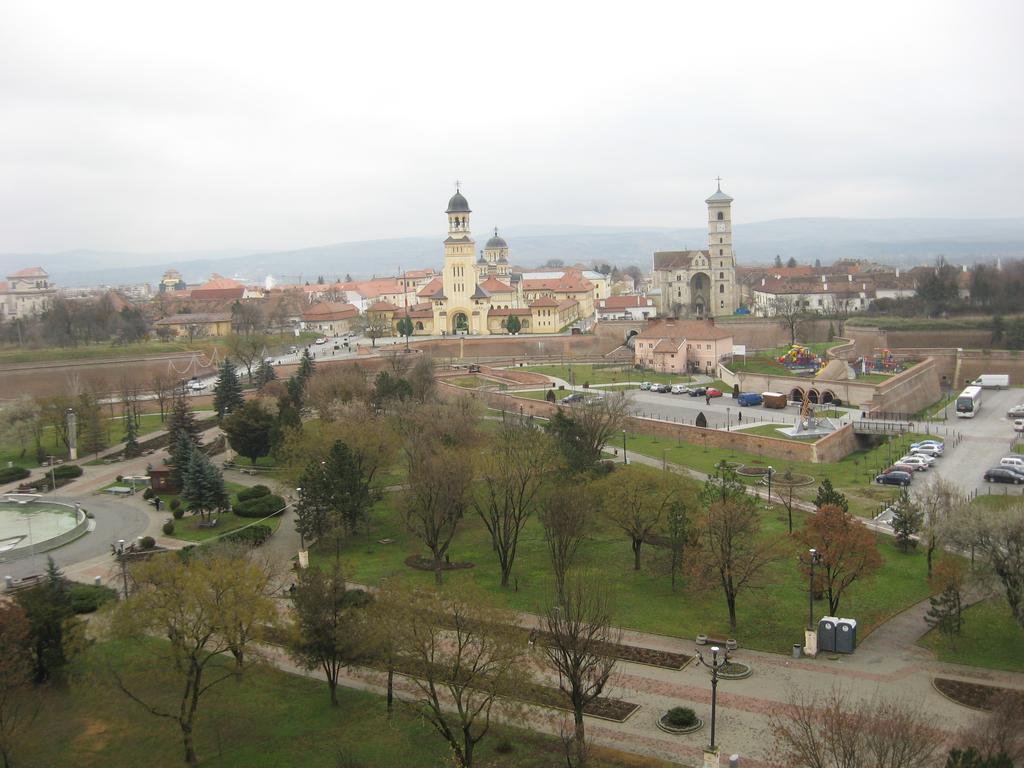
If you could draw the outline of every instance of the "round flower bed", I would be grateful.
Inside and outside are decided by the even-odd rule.
[[[752,670],[750,666],[743,663],[733,661],[729,661],[721,668],[718,674],[720,678],[725,679],[734,680],[747,678],[752,674]]]
[[[744,465],[736,469],[736,473],[741,476],[752,477],[763,477],[767,475],[769,469],[765,466],[750,466]]]
[[[683,707],[674,707],[657,720],[658,728],[668,733],[679,735],[696,732],[703,727],[703,721],[697,717],[692,709]]]

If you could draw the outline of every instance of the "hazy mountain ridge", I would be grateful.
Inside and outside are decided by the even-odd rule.
[[[200,282],[213,272],[260,281],[268,274],[313,282],[320,274],[327,278],[396,274],[399,270],[441,265],[443,236],[346,242],[291,250],[258,252],[234,249],[185,252],[133,253],[80,250],[46,254],[0,254],[0,271],[7,273],[27,266],[42,265],[60,286],[156,282],[167,268],[178,268],[188,282]],[[906,266],[932,261],[940,252],[950,261],[962,263],[1024,257],[1024,218],[998,219],[876,219],[798,218],[735,225],[734,244],[739,264],[770,263],[776,254],[807,264],[819,258],[825,265],[839,258],[860,258]],[[622,266],[635,263],[648,268],[654,251],[705,248],[707,235],[703,228],[619,227],[567,225],[563,227],[509,227],[500,233],[508,240],[513,264],[531,266],[556,258],[568,263],[602,261]],[[482,248],[490,233],[476,233],[477,247]]]

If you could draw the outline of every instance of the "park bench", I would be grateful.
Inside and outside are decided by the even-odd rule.
[[[215,518],[209,521],[200,521],[196,527],[203,528],[214,528],[218,525],[219,518]]]
[[[696,645],[713,645],[723,647],[729,651],[735,651],[738,647],[738,643],[735,639],[718,637],[701,634],[696,637]]]

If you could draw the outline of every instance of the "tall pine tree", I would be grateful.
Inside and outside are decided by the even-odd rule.
[[[235,366],[230,360],[225,360],[222,365],[213,389],[214,396],[213,401],[214,409],[217,414],[218,420],[223,420],[226,416],[239,409],[244,403],[244,397],[242,391],[242,386],[239,380]]]
[[[305,349],[301,358],[296,376],[301,382],[303,389],[315,373],[315,364],[308,349]]]
[[[191,462],[192,453],[198,452],[198,448],[185,431],[179,431],[170,447],[170,456],[171,460],[170,475],[171,482],[179,491],[183,490],[185,475]]]
[[[126,458],[131,458],[139,456],[142,452],[138,440],[138,428],[135,416],[133,414],[126,420],[125,445],[124,454]]]
[[[272,364],[266,360],[263,360],[258,368],[256,372],[255,381],[257,387],[261,388],[270,382],[276,380],[277,375]]]
[[[172,447],[177,443],[179,436],[183,433],[196,447],[201,444],[201,428],[196,421],[195,416],[188,403],[184,393],[178,393],[173,402],[167,423],[167,427],[170,439],[169,443]]]
[[[213,511],[228,509],[229,499],[225,488],[222,474],[202,451],[193,450],[182,478],[181,496],[188,504],[192,512],[209,518]]]

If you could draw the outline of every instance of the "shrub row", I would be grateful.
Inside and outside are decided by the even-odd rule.
[[[241,501],[234,506],[233,510],[235,514],[242,517],[255,518],[261,518],[269,516],[282,510],[285,505],[284,499],[280,496],[275,494],[270,494],[245,501]]]
[[[265,485],[255,485],[238,492],[237,497],[239,501],[246,501],[269,495],[271,490]]]
[[[254,547],[258,547],[268,540],[274,531],[270,526],[263,524],[255,524],[243,529],[230,533],[223,537],[224,541],[243,544]]]
[[[58,466],[53,469],[53,475],[57,480],[78,478],[83,474],[83,470],[81,466],[69,464],[64,464]]]
[[[30,474],[29,470],[23,467],[15,466],[0,468],[0,484],[4,484],[27,478]]]
[[[104,603],[117,599],[117,593],[108,586],[73,583],[70,588],[71,607],[76,614],[93,613]]]

